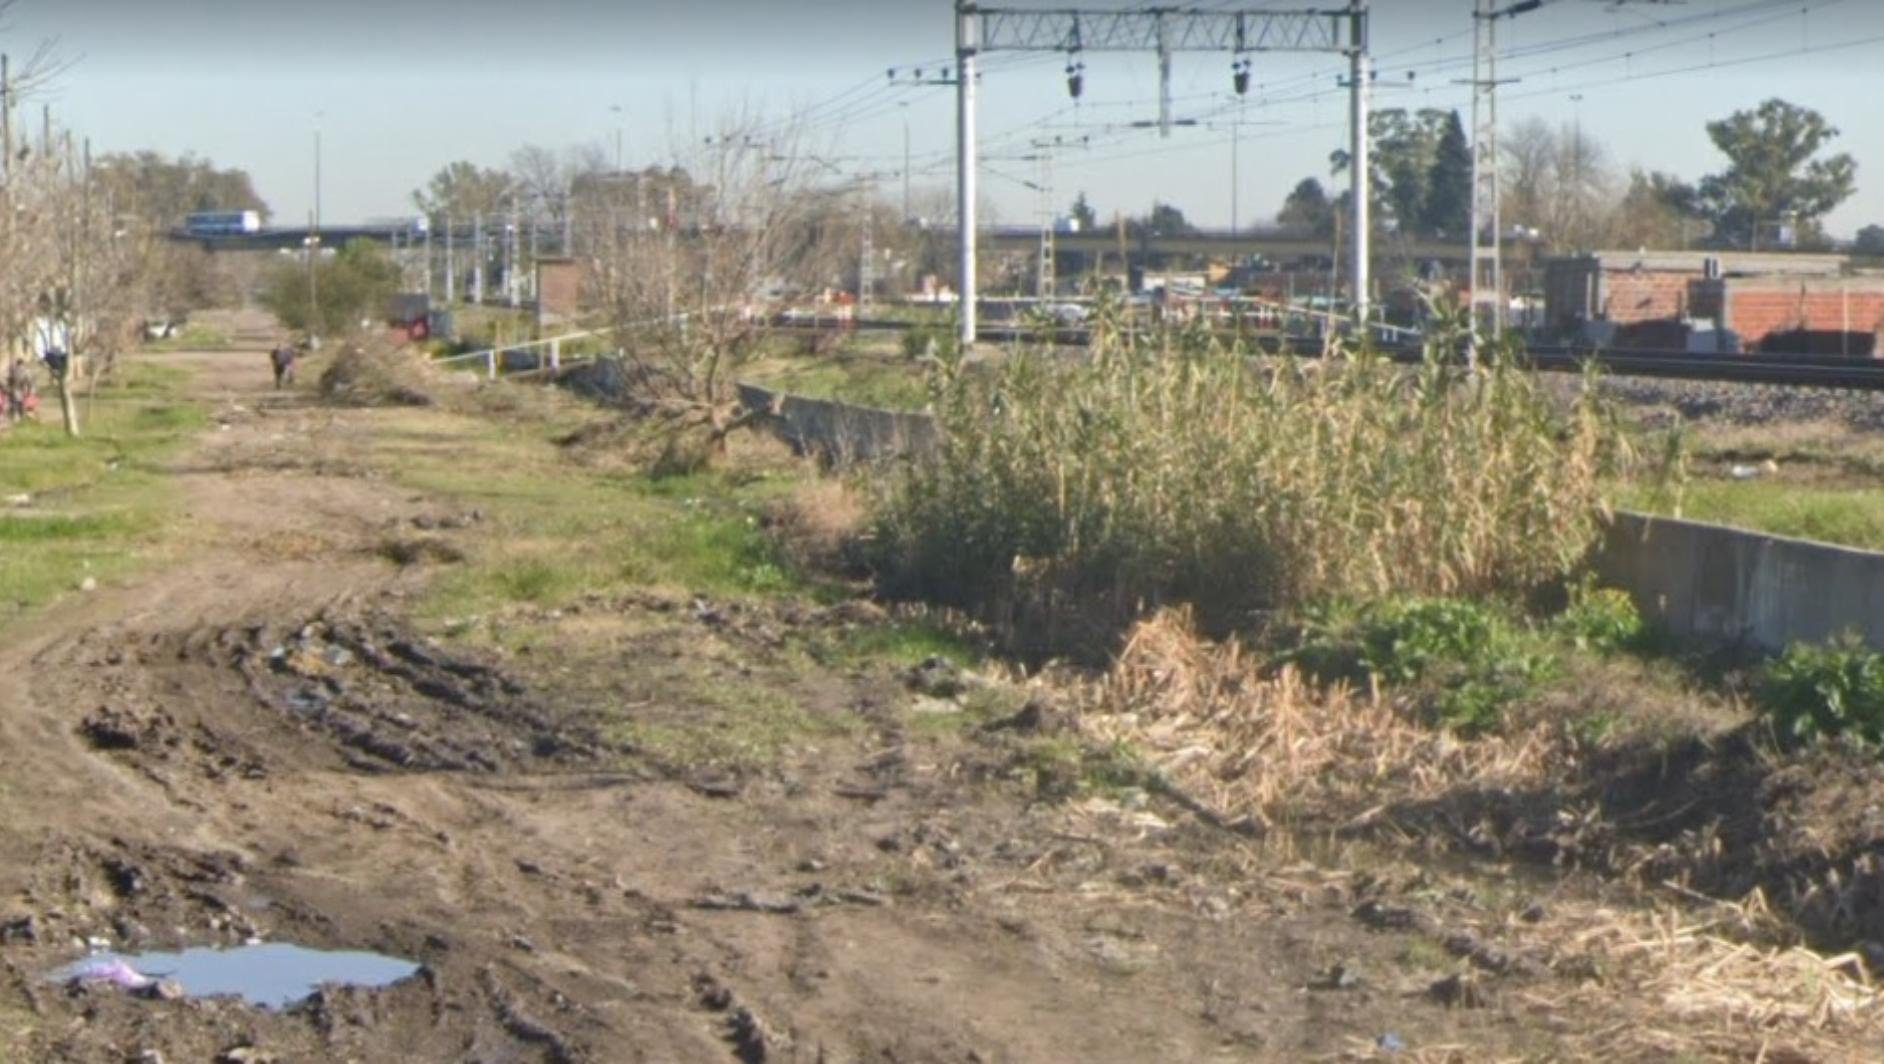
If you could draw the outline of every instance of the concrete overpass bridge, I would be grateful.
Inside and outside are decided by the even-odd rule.
[[[1155,235],[1127,232],[1122,246],[1134,261],[1165,255],[1196,255],[1229,259],[1258,255],[1275,262],[1333,258],[1346,253],[1344,247],[1337,247],[1332,238],[1308,230],[1279,228],[1235,230],[1201,229],[1181,234]],[[1374,240],[1375,258],[1398,258],[1417,262],[1436,261],[1447,266],[1466,266],[1471,250],[1468,243],[1422,239],[1404,240],[1387,234]],[[1102,227],[1078,233],[1055,232],[1054,241],[1057,255],[1118,255],[1122,244],[1117,230]],[[983,237],[983,245],[1003,251],[1038,251],[1041,234],[1039,227],[1012,226],[996,228]],[[1508,263],[1527,264],[1538,254],[1538,244],[1528,239],[1506,238],[1501,252]]]
[[[172,242],[199,245],[210,251],[247,251],[303,248],[313,231],[308,225],[297,226],[267,227],[253,233],[198,233],[183,229],[173,229],[165,235]],[[386,224],[324,225],[317,230],[322,247],[338,248],[353,240],[362,239],[388,245],[397,241],[402,247],[423,243],[424,235],[408,225]],[[464,227],[454,238],[468,241],[471,236],[470,227]],[[442,241],[442,233],[434,233],[434,239]]]

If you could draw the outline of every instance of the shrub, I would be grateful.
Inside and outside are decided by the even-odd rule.
[[[1492,606],[1458,599],[1413,598],[1375,601],[1358,610],[1322,609],[1311,613],[1298,647],[1284,655],[1285,660],[1321,680],[1377,681],[1417,688],[1436,721],[1461,731],[1478,732],[1497,727],[1505,707],[1523,696],[1551,673],[1555,663],[1532,634],[1515,625]]]
[[[425,364],[411,352],[375,341],[363,343],[349,343],[337,353],[319,379],[320,392],[329,402],[355,406],[430,406],[435,402],[431,393],[436,383],[428,374]]]
[[[934,404],[942,431],[938,454],[907,468],[880,508],[880,573],[886,592],[970,607],[1013,601],[1060,602],[1100,614],[1113,630],[1163,603],[1189,603],[1209,625],[1240,624],[1254,613],[1333,597],[1361,600],[1396,594],[1461,597],[1532,587],[1560,577],[1582,558],[1596,533],[1603,478],[1624,449],[1589,379],[1567,413],[1559,413],[1512,350],[1495,352],[1474,375],[1452,359],[1462,318],[1434,333],[1424,362],[1410,370],[1360,350],[1317,362],[1254,360],[1197,329],[1142,343],[1117,329],[1117,307],[1102,305],[1093,313],[1091,358],[1074,363],[1046,351],[1021,350],[989,373],[964,374],[952,363],[938,374]]]
[[[864,500],[846,484],[837,480],[818,480],[804,485],[770,505],[764,515],[764,525],[783,556],[800,569],[858,576],[867,572],[861,567],[860,542],[869,522]]]
[[[363,319],[380,317],[386,297],[398,289],[399,269],[371,241],[355,240],[346,244],[332,258],[319,260],[315,267],[316,291],[310,291],[306,265],[283,261],[269,271],[258,300],[278,317],[284,326],[295,332],[332,336],[347,335],[356,330]]]
[[[1854,633],[1847,633],[1825,645],[1795,644],[1768,667],[1760,695],[1763,712],[1783,746],[1803,745],[1819,739],[1840,736],[1874,746],[1884,741],[1884,656],[1865,646]]]
[[[1597,587],[1592,580],[1586,579],[1569,587],[1569,605],[1557,619],[1557,626],[1579,649],[1605,651],[1626,650],[1642,646],[1647,637],[1647,627],[1632,598],[1621,589]]]

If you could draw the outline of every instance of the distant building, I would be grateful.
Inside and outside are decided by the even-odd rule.
[[[567,257],[539,257],[536,263],[537,314],[539,324],[550,324],[575,320],[581,311],[582,281],[580,264],[574,259]]]
[[[1606,347],[1875,355],[1884,321],[1884,277],[1848,274],[1846,257],[1834,255],[1776,254],[1718,252],[1606,252],[1548,261],[1545,266],[1543,328],[1551,338],[1582,341]]]

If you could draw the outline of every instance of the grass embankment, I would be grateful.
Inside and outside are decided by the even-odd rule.
[[[1660,486],[1624,485],[1617,502],[1624,507],[1775,534],[1873,550],[1884,550],[1884,444],[1873,435],[1831,422],[1795,422],[1750,426],[1693,425],[1684,431],[1690,477],[1677,493]]]
[[[503,410],[404,408],[376,414],[375,465],[402,484],[480,519],[451,534],[455,563],[442,567],[415,608],[418,622],[452,638],[528,656],[556,676],[560,694],[602,707],[611,733],[658,763],[680,770],[764,771],[806,748],[857,737],[865,726],[846,698],[832,694],[833,676],[890,672],[935,655],[966,663],[974,656],[965,642],[919,620],[851,624],[781,619],[815,612],[842,598],[839,581],[798,568],[763,528],[769,510],[813,473],[770,442],[741,436],[723,469],[660,479],[621,459],[606,432],[578,445],[566,442],[572,429],[606,416],[566,396],[492,389],[471,403],[521,401]],[[716,634],[755,623],[777,633],[762,650]],[[666,605],[617,607],[619,601]],[[702,622],[707,611],[725,621]]]
[[[709,595],[741,595],[798,589],[801,584],[780,565],[758,525],[762,504],[786,490],[790,473],[782,467],[656,479],[636,470],[578,464],[556,441],[571,425],[533,418],[494,420],[431,409],[389,412],[374,445],[377,458],[402,484],[479,511],[485,519],[468,534],[469,556],[434,583],[422,612],[433,619],[470,616],[517,603],[553,609],[589,593],[616,593],[650,587]]]
[[[129,358],[114,379],[101,383],[91,401],[81,400],[85,436],[69,439],[60,424],[55,396],[47,396],[41,419],[0,432],[0,550],[0,622],[77,587],[88,576],[102,580],[131,568],[161,541],[169,525],[169,496],[163,489],[159,466],[206,425],[206,411],[183,395],[184,371]]]
[[[894,334],[865,333],[842,335],[827,352],[808,351],[805,340],[790,337],[772,342],[766,355],[742,368],[741,377],[746,381],[804,397],[833,400],[881,409],[914,410],[927,406],[930,397],[925,363],[905,352],[900,337]]]

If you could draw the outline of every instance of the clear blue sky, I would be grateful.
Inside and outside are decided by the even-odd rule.
[[[0,45],[17,56],[49,36],[77,63],[48,96],[57,120],[92,138],[95,150],[185,151],[249,170],[281,218],[304,218],[313,200],[312,133],[318,113],[324,141],[323,211],[332,222],[410,213],[410,191],[451,158],[501,166],[519,144],[614,143],[617,104],[629,165],[668,160],[731,109],[759,110],[775,119],[853,90],[809,118],[808,141],[850,170],[899,170],[907,121],[918,190],[947,186],[953,141],[953,97],[947,88],[888,88],[885,69],[945,63],[953,50],[951,0],[293,0],[19,0],[0,26]],[[1692,180],[1719,166],[1702,124],[1775,94],[1822,110],[1845,133],[1837,145],[1859,159],[1859,194],[1831,219],[1835,234],[1884,218],[1884,109],[1875,105],[1884,38],[1884,4],[1873,0],[1698,0],[1617,8],[1606,0],[1558,0],[1506,24],[1504,43],[1517,50],[1580,38],[1584,43],[1509,60],[1502,118],[1580,119],[1586,135],[1607,143],[1617,163],[1667,169]],[[1207,225],[1230,220],[1230,127],[1182,129],[1170,140],[1107,128],[1156,116],[1156,69],[1148,58],[1088,54],[1086,97],[1071,107],[1056,56],[995,58],[982,81],[988,192],[1007,221],[1036,217],[1036,163],[1016,159],[1035,137],[1092,138],[1099,147],[1063,153],[1054,169],[1055,200],[1061,209],[1082,189],[1101,213],[1141,211],[1160,198]],[[1240,218],[1268,218],[1300,177],[1327,174],[1327,154],[1345,141],[1340,58],[1261,54],[1238,145]],[[1374,0],[1381,106],[1465,106],[1471,0]],[[1173,76],[1178,115],[1225,114],[1229,56],[1180,54]],[[1202,4],[1210,8],[1335,6],[1332,0]],[[1089,7],[1140,6],[1093,0]]]

